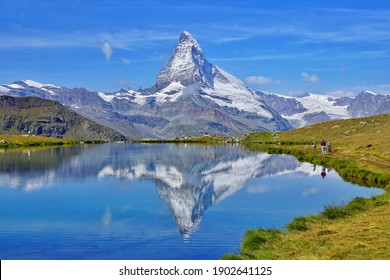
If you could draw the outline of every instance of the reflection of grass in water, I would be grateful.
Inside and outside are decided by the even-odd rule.
[[[216,144],[231,143],[231,139],[229,137],[204,135],[204,136],[182,137],[178,137],[170,139],[163,140],[161,139],[142,139],[134,142],[149,143],[175,143],[179,144],[184,143],[202,144],[205,145]]]
[[[18,171],[21,172],[39,171],[48,168],[52,168],[59,165],[63,162],[77,154],[82,150],[90,146],[91,145],[73,145],[69,146],[47,146],[21,147],[10,149],[8,149],[1,154],[0,159],[0,172]]]
[[[368,118],[333,121],[314,125],[295,130],[276,133],[255,133],[247,135],[244,143],[247,148],[253,150],[295,155],[299,160],[334,168],[344,179],[364,185],[376,185],[385,188],[385,193],[368,199],[356,198],[347,204],[336,205],[332,204],[324,206],[324,211],[319,215],[296,218],[286,226],[287,231],[279,233],[278,237],[259,244],[257,248],[251,243],[247,244],[245,235],[239,255],[225,255],[223,259],[390,259],[390,225],[389,221],[390,211],[390,115],[382,115]],[[333,143],[333,153],[321,156],[319,149],[315,155],[311,143],[313,139],[317,141],[317,146],[322,139],[327,140],[331,139]],[[264,235],[264,229],[259,229],[259,234]],[[250,236],[257,236],[252,231]]]

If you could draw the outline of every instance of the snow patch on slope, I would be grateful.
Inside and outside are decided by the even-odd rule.
[[[112,102],[112,101],[115,96],[116,95],[109,95],[102,92],[98,92],[99,97],[100,97],[105,101],[109,103]]]
[[[8,85],[8,87],[15,89],[24,89],[24,87],[18,84],[14,83],[15,84]]]
[[[109,103],[116,99],[124,99],[133,102],[137,103],[139,105],[144,105],[148,103],[148,100],[154,100],[159,104],[167,102],[175,102],[182,95],[186,88],[181,83],[177,82],[172,82],[166,87],[152,94],[143,94],[139,92],[133,90],[129,90],[125,92],[119,92],[115,94],[107,94],[102,92],[98,92],[98,95],[105,101]]]
[[[285,118],[291,123],[298,123],[300,128],[308,124],[305,122],[304,116],[310,114],[314,114],[323,112],[327,114],[331,119],[344,119],[351,118],[347,110],[348,105],[343,106],[339,106],[335,105],[336,101],[335,98],[327,95],[308,94],[304,96],[296,98],[294,99],[302,104],[304,108],[309,110],[304,112],[294,114],[289,116],[287,115],[281,115]],[[285,98],[291,98],[293,97],[283,96]]]
[[[242,81],[230,74],[219,68],[214,66],[215,75],[214,84],[214,89],[204,89],[207,94],[204,98],[209,98],[222,107],[226,106],[227,107],[237,108],[239,110],[257,114],[257,115],[268,118],[273,118],[272,114],[261,106],[262,102],[254,93],[246,87]]]
[[[21,81],[28,86],[32,87],[41,88],[41,89],[45,87],[58,88],[59,88],[59,87],[49,84],[44,84],[31,80],[28,79],[26,80]]]
[[[318,112],[325,111],[332,119],[335,118],[346,118],[349,116],[347,112],[347,106],[335,106],[336,101],[331,97],[330,96],[310,94],[306,96],[301,98],[297,98],[297,100],[303,104],[305,108],[308,108],[310,112]]]
[[[2,93],[6,93],[10,90],[9,89],[5,87],[0,85],[0,92]]]

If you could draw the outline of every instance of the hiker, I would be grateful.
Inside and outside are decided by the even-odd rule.
[[[323,139],[321,143],[321,146],[322,154],[326,154],[326,141]]]
[[[317,141],[313,140],[312,145],[313,149],[313,153],[316,153],[316,142]]]
[[[330,139],[328,142],[328,152],[331,153],[332,149],[332,143]]]

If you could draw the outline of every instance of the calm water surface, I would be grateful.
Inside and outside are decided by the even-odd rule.
[[[218,259],[222,254],[238,252],[245,229],[258,227],[284,229],[285,225],[295,217],[321,212],[325,204],[347,202],[357,196],[367,197],[383,193],[380,189],[363,187],[344,182],[335,171],[299,162],[293,156],[248,152],[237,146],[207,146],[181,145],[105,144],[18,151],[0,151],[0,259]]]

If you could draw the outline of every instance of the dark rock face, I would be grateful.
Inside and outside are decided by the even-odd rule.
[[[371,92],[367,91],[363,91],[352,101],[348,107],[348,111],[352,117],[363,117],[376,115],[381,114],[390,114],[390,95],[383,95],[375,94]]]
[[[125,140],[124,136],[110,128],[104,127],[86,119],[57,102],[45,99],[34,97],[15,97],[2,95],[0,98],[0,132],[30,134],[61,138],[66,138],[84,140]]]
[[[308,125],[312,124],[319,123],[331,120],[331,118],[326,113],[322,111],[323,112],[315,113],[306,114],[303,118],[307,123]]]
[[[298,102],[296,99],[292,98],[287,98],[279,96],[275,94],[266,94],[262,92],[258,91],[256,93],[271,107],[278,112],[284,115],[289,116],[294,115],[292,114],[300,113],[308,111],[308,109],[303,106],[302,103]]]
[[[341,97],[337,98],[329,98],[330,101],[335,101],[334,105],[337,106],[348,106],[354,99],[355,98],[347,97]]]

